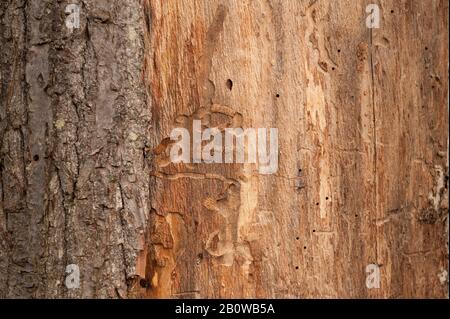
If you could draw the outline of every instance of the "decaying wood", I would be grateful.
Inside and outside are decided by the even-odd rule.
[[[279,0],[241,1],[205,0],[81,1],[81,28],[71,31],[64,25],[66,5],[78,1],[6,0],[0,4],[1,47],[0,172],[0,297],[214,298],[223,297],[377,298],[448,297],[448,1],[341,0]],[[170,162],[170,131],[178,126],[192,130],[193,119],[201,120],[204,127],[279,128],[279,166],[276,174],[260,175],[255,164],[175,164]],[[374,1],[381,9],[381,25],[374,29],[366,28],[366,6]],[[80,266],[81,286],[71,290],[64,285],[68,263]],[[366,288],[366,265],[378,264],[382,281],[379,289]]]

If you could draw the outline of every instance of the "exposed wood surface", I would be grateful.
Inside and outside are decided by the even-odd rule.
[[[278,127],[280,143],[280,166],[277,174],[262,176],[250,165],[169,165],[162,154],[154,160],[155,182],[151,198],[156,235],[152,240],[146,271],[147,278],[159,278],[156,286],[148,290],[149,296],[224,297],[378,297],[445,296],[448,287],[440,284],[438,274],[447,269],[446,222],[446,190],[438,181],[447,170],[447,111],[447,1],[382,1],[382,21],[380,29],[368,29],[365,24],[367,1],[151,1],[151,32],[149,66],[154,136],[158,142],[167,138],[173,126],[192,125],[192,118],[202,118],[212,126],[224,125],[233,127],[237,116],[241,116],[244,127]],[[381,265],[381,289],[370,291],[366,288],[365,266],[371,263]],[[233,83],[231,91],[227,85],[228,79]],[[436,205],[430,202],[430,196],[437,200]]]
[[[70,33],[64,24],[66,1],[8,0],[0,4],[1,85],[0,132],[0,297],[213,298],[402,298],[409,297],[448,298],[448,1],[294,0],[204,0],[82,1],[81,27]],[[193,119],[200,119],[205,127],[279,128],[279,170],[274,174],[262,175],[255,164],[175,164],[170,162],[170,131],[177,126],[192,130]],[[64,287],[66,265],[75,264],[80,267],[81,285],[77,290]],[[381,28],[369,29],[366,25],[366,6],[374,2],[381,8]],[[366,265],[378,264],[382,281],[379,289],[366,288]]]

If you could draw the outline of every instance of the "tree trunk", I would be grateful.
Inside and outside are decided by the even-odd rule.
[[[0,298],[51,298],[141,298],[338,297],[361,298],[448,297],[448,1],[340,0],[275,0],[247,1],[193,0],[87,0],[83,1],[5,0],[0,4],[1,85],[0,126]],[[257,164],[172,163],[170,157],[172,128],[182,127],[192,132],[193,120],[200,120],[204,128],[277,128],[279,143],[278,170],[275,174],[260,175]],[[368,28],[366,7],[374,1],[380,7],[380,28]],[[80,27],[67,27],[67,5],[74,3],[80,8]],[[380,270],[380,288],[368,287],[368,264]],[[80,285],[71,286],[68,280],[73,265],[79,269]]]

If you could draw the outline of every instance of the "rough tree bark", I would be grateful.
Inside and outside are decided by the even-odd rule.
[[[279,297],[448,297],[448,1],[343,0],[339,1],[289,0],[234,1],[212,0],[86,0],[82,1],[4,0],[0,5],[0,83],[0,297],[96,297],[100,298]],[[260,175],[253,164],[172,164],[169,159],[171,129],[179,126],[192,130],[192,119],[201,119],[205,127],[274,127],[279,129],[279,169],[275,175]],[[65,26],[65,7],[70,3],[81,5],[80,27],[72,31]],[[379,29],[366,28],[366,6],[374,2],[381,8],[381,24]],[[65,287],[66,265],[77,264],[82,279],[79,289]],[[378,264],[381,275],[380,289],[366,288],[366,265]]]
[[[72,32],[65,25],[65,7],[73,1],[3,1],[1,5],[2,29],[2,47],[1,198],[1,217],[0,297],[126,297],[135,273],[136,255],[143,247],[142,239],[146,230],[149,211],[149,169],[145,162],[144,149],[149,140],[150,115],[143,78],[144,32],[144,11],[140,1],[80,1],[81,10],[80,27]],[[79,265],[82,283],[80,289],[67,289],[64,284],[67,264]]]

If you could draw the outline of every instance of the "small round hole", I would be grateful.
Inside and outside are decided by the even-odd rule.
[[[333,72],[335,69],[335,67],[332,67]]]
[[[297,266],[294,268],[297,270],[300,268]]]
[[[315,231],[317,230],[313,230],[313,233],[317,232]]]
[[[40,158],[38,154],[36,154],[33,156],[33,160],[35,161],[39,161]]]
[[[391,13],[394,13],[394,10],[391,10]]]
[[[279,98],[280,96],[280,94],[276,94],[276,97]]]
[[[296,237],[296,240],[299,240],[299,237]]]
[[[231,91],[233,87],[233,83],[231,79],[228,79],[226,82],[226,84],[227,88]]]
[[[143,288],[147,288],[149,285],[149,284],[148,280],[144,279],[140,279],[140,280],[139,282],[141,287]]]
[[[336,51],[339,53],[342,51],[339,49]]]
[[[308,247],[305,246],[302,248],[306,249]]]

